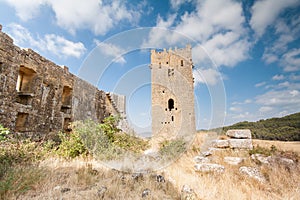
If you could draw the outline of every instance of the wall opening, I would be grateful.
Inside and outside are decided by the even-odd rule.
[[[183,66],[183,60],[181,60],[181,66]]]
[[[17,82],[16,89],[18,92],[25,93],[33,93],[34,89],[34,86],[33,81],[36,75],[36,72],[33,70],[24,66],[20,66]]]
[[[174,121],[174,116],[171,116],[171,121]]]
[[[169,99],[168,102],[168,108],[170,112],[173,108],[174,110],[174,100],[173,99]]]
[[[61,111],[65,113],[69,114],[71,113],[72,97],[72,88],[69,87],[69,86],[65,86],[64,85],[63,90],[61,101],[62,102]]]
[[[26,131],[26,127],[27,121],[29,114],[27,113],[19,113],[18,112],[15,126],[15,130],[18,132],[24,132]]]

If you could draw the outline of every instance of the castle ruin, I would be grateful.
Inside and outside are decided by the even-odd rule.
[[[39,55],[39,54],[30,49],[22,49],[14,45],[12,39],[0,30],[0,123],[15,133],[38,140],[45,138],[50,134],[63,130],[67,131],[71,121],[90,119],[99,122],[111,114],[125,116],[125,96],[105,92],[98,89],[94,86],[70,73],[65,66],[61,67]]]
[[[183,137],[186,135],[194,134],[196,130],[195,123],[193,74],[192,71],[193,66],[192,59],[191,46],[187,45],[185,48],[179,49],[178,48],[160,51],[152,50],[151,53],[151,62],[150,69],[151,67],[152,112],[152,134],[156,139],[158,143],[167,140],[174,139],[177,137]]]

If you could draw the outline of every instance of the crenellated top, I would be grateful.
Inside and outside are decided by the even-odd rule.
[[[179,48],[175,47],[174,49],[170,48],[169,50],[163,49],[162,51],[158,51],[154,49],[152,50],[151,51],[151,64],[156,65],[160,66],[158,67],[165,66],[171,67],[186,66],[193,66],[192,59],[192,49],[190,44],[187,44],[185,48]]]

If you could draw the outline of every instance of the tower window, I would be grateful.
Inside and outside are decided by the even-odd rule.
[[[172,116],[171,119],[171,121],[174,121],[174,116]]]
[[[169,99],[168,102],[168,108],[170,112],[173,108],[174,110],[174,100],[173,99]]]
[[[183,66],[183,60],[181,60],[181,66]]]

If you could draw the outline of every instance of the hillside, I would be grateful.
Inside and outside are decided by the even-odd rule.
[[[223,132],[225,132],[230,129],[250,129],[252,133],[252,137],[255,139],[271,140],[294,141],[300,141],[300,113],[296,113],[284,117],[278,118],[272,118],[264,120],[263,119],[256,122],[251,122],[245,121],[234,124],[230,126],[223,127]]]

